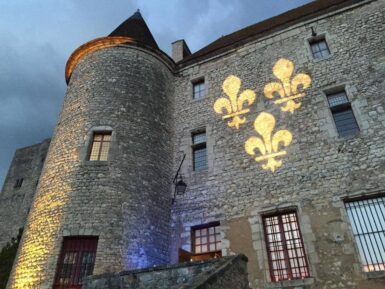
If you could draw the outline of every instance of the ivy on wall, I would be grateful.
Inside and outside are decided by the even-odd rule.
[[[9,276],[12,269],[12,266],[15,258],[22,234],[24,228],[20,228],[19,231],[18,235],[16,238],[12,238],[11,242],[7,242],[7,244],[1,249],[0,254],[0,289],[5,289],[6,287]]]

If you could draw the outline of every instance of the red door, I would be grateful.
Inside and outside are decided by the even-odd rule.
[[[82,281],[84,277],[92,274],[94,266],[97,246],[98,237],[90,236],[78,236],[74,237],[64,237],[61,251],[58,262],[53,289],[81,289],[82,285]]]

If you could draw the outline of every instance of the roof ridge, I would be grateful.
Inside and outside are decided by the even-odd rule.
[[[221,52],[229,49],[239,43],[243,44],[245,40],[258,35],[260,37],[288,27],[302,21],[304,21],[319,15],[325,14],[331,11],[333,11],[358,3],[366,1],[364,0],[317,0],[290,10],[283,13],[256,23],[245,27],[241,29],[220,37],[177,63],[183,65],[199,59],[204,58],[217,52]]]

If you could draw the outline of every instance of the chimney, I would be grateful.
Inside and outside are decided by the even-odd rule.
[[[191,55],[190,49],[188,47],[184,39],[180,39],[182,40],[178,40],[172,43],[172,57],[175,62],[178,62],[182,60],[186,57],[190,55]]]

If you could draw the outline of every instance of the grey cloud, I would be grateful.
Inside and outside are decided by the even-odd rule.
[[[184,37],[192,50],[196,51],[222,35],[228,34],[241,28],[308,2],[308,0],[258,0],[245,0],[241,1],[227,0],[208,0],[190,1],[172,0],[164,1],[148,0],[116,1],[104,0],[59,0],[55,1],[43,0],[14,0],[10,1],[0,0],[0,132],[2,139],[0,150],[0,183],[2,183],[16,147],[17,148],[37,143],[51,135],[57,119],[66,87],[64,80],[64,66],[71,52],[82,44],[94,38],[109,34],[110,32],[139,8],[158,43],[162,50],[169,53],[171,49],[171,42]]]

